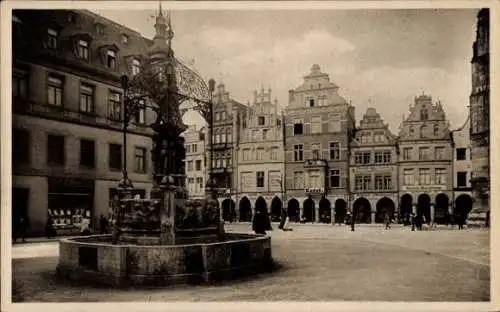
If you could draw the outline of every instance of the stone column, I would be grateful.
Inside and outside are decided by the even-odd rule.
[[[160,210],[161,232],[160,241],[162,245],[168,245],[175,244],[175,230],[176,200],[176,188],[173,184],[169,176],[166,181],[159,186],[162,192],[162,196],[160,204]]]
[[[371,223],[374,224],[375,224],[376,218],[376,211],[371,211]]]
[[[318,223],[319,221],[319,216],[320,218],[319,213],[319,206],[317,205],[315,205],[315,222]]]
[[[430,222],[431,224],[434,223],[435,215],[435,205],[436,204],[432,203],[430,205],[430,220],[431,218]]]
[[[336,214],[334,207],[331,207],[331,223],[334,224],[335,224],[335,220]]]
[[[412,212],[415,216],[417,213],[417,204],[413,204],[412,207]]]
[[[303,205],[300,205],[299,208],[300,212],[299,213],[299,219],[300,221],[300,217],[301,219],[304,213],[304,210]]]

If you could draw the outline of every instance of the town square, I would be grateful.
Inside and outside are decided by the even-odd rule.
[[[12,302],[92,302],[255,301],[491,302],[490,219],[490,7],[456,9],[262,10],[175,10],[167,3],[157,2],[148,9],[12,9],[12,135],[11,218]]]

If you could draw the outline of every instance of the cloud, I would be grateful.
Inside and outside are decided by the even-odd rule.
[[[406,68],[394,68],[386,66],[373,68],[360,73],[359,75],[342,77],[344,85],[344,94],[351,100],[356,107],[356,115],[358,121],[369,106],[374,106],[388,124],[396,135],[403,115],[408,115],[409,105],[413,103],[414,97],[424,92],[431,95],[435,101],[440,100],[453,129],[459,126],[465,121],[470,90],[470,78],[462,73],[471,67],[468,62],[464,61],[463,68],[458,67],[452,71],[448,71],[441,68],[426,67]],[[370,98],[371,104],[367,103]]]

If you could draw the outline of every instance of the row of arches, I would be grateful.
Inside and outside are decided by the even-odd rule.
[[[332,221],[332,215],[331,202],[327,199],[323,197],[319,202],[318,209],[316,211],[316,204],[313,199],[307,198],[303,203],[303,208],[302,215],[300,215],[300,206],[299,201],[293,198],[288,201],[287,209],[289,217],[291,221],[299,221],[301,217],[307,222],[314,222],[317,218],[319,222],[328,223],[334,222],[337,223],[343,222],[348,212],[346,200],[341,199],[337,199],[334,204],[333,210],[335,215]],[[244,197],[240,200],[237,215],[235,202],[231,199],[226,199],[222,201],[222,215],[225,221],[233,221],[248,222],[252,220],[252,205],[248,197]],[[255,202],[255,210],[270,215],[271,220],[274,222],[280,221],[283,204],[281,199],[277,196],[272,199],[270,208],[263,197],[259,197]],[[356,217],[357,223],[372,223],[372,209],[370,201],[364,197],[360,197],[353,202],[352,212]],[[383,197],[376,202],[375,213],[374,219],[375,223],[383,223],[387,213],[392,218],[396,218],[396,206],[393,200],[387,197]],[[434,210],[434,221],[437,223],[447,223],[450,217],[448,212],[449,202],[448,196],[444,194],[438,194],[435,199]],[[420,216],[424,216],[426,221],[430,223],[431,217],[431,197],[425,193],[418,196],[416,203],[416,214]],[[399,222],[405,222],[413,211],[413,207],[414,203],[413,198],[410,194],[405,194],[400,198],[399,215]],[[465,217],[469,213],[472,208],[472,199],[469,195],[463,194],[456,198],[455,203],[455,213]],[[318,218],[315,217],[318,212]]]

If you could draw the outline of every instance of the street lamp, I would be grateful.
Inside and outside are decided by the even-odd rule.
[[[209,132],[208,139],[209,152],[208,171],[208,180],[206,184],[206,191],[210,197],[210,199],[214,199],[214,190],[215,184],[213,180],[213,93],[215,89],[215,85],[216,83],[214,79],[210,79],[208,83],[209,96],[208,111],[208,121],[207,119]]]
[[[132,181],[129,179],[127,171],[127,132],[128,124],[130,120],[130,112],[128,108],[127,94],[129,86],[129,77],[123,74],[120,78],[121,86],[123,90],[123,98],[121,102],[121,116],[123,139],[123,162],[122,177],[118,184],[118,192],[122,194],[117,197],[120,198],[124,198],[131,193],[129,192],[133,187]],[[120,232],[121,221],[125,206],[125,202],[119,201],[116,205],[116,222],[113,230],[112,241],[113,245],[117,243]]]
[[[130,117],[127,100],[129,83],[129,79],[127,75],[122,75],[120,79],[123,92],[123,99],[121,105],[122,124],[123,142],[123,164],[122,179],[119,184],[119,187],[125,189],[129,188],[133,188],[132,181],[129,179],[127,171],[127,133],[128,125],[130,121]]]

